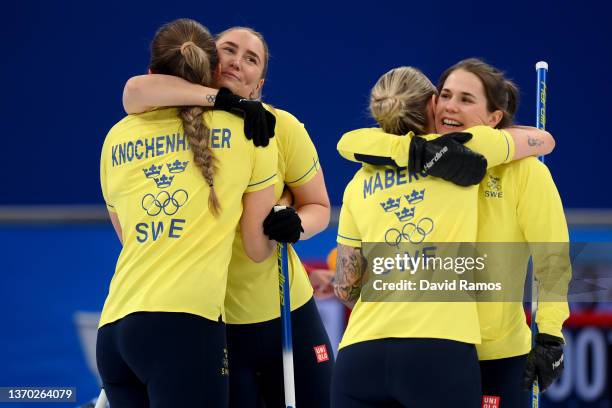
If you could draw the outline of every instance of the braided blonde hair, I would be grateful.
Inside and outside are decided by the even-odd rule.
[[[151,72],[179,76],[190,82],[207,86],[211,86],[213,79],[213,70],[217,65],[217,58],[216,47],[212,36],[208,30],[198,22],[188,19],[178,19],[163,26],[158,30],[151,44],[151,61],[150,66]],[[214,187],[214,175],[217,169],[216,160],[210,145],[210,131],[203,120],[204,109],[199,106],[186,106],[179,109],[179,115],[181,119],[184,132],[194,156],[194,162],[202,174],[210,189],[208,202],[208,206],[212,214],[216,216],[220,214],[221,206]]]

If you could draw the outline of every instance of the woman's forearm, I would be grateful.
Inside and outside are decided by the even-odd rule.
[[[310,238],[320,232],[326,229],[329,223],[330,213],[330,207],[319,204],[306,204],[296,209],[299,216],[302,222],[302,226],[304,230],[300,237],[300,240],[305,240]]]
[[[129,114],[140,113],[148,111],[156,107],[162,106],[166,107],[173,106],[213,106],[218,90],[191,83],[181,78],[169,75],[154,74],[131,77],[127,82],[124,88],[123,97],[124,110]]]
[[[266,188],[258,191],[243,194],[243,210],[240,222],[240,226],[243,244],[246,254],[255,262],[261,262],[271,256],[276,246],[276,242],[272,241],[264,234],[263,223],[274,204],[274,189],[272,185]]]
[[[365,269],[367,263],[362,254],[361,249],[338,244],[337,251],[336,274],[333,283],[334,293],[339,300],[348,307],[352,309],[360,296],[362,285],[364,281]]]
[[[325,229],[328,225],[330,217],[331,207],[325,185],[322,169],[319,169],[316,175],[309,181],[303,185],[298,187],[289,187],[293,197],[294,207],[300,217],[304,231],[300,237],[301,241],[307,239],[315,235]]]
[[[535,128],[526,126],[515,126],[504,129],[513,137],[515,145],[515,152],[513,160],[517,160],[525,157],[545,155],[549,154],[555,148],[555,141],[553,137],[549,132]]]

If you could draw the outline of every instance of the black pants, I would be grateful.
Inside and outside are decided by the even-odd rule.
[[[522,388],[523,373],[527,359],[527,355],[523,355],[515,357],[493,360],[486,360],[480,361],[480,366],[482,382],[482,391],[484,396],[490,396],[499,397],[499,404],[500,408],[522,408],[530,406],[531,396],[531,392]]]
[[[357,343],[346,347],[339,351],[332,383],[332,408],[369,408],[386,407],[393,408],[408,407],[447,408],[451,407],[472,408],[481,408],[481,398],[480,375],[475,345],[442,339],[413,338],[387,338]]]
[[[186,313],[140,312],[131,314],[99,329],[97,340],[97,364],[110,405],[114,408],[136,408],[141,407],[164,408],[187,407],[227,407],[228,396],[227,353],[225,341],[225,324]]]
[[[230,374],[230,408],[251,408],[255,407],[278,408],[284,407],[284,389],[282,359],[282,335],[280,318],[269,321],[251,324],[227,324]],[[330,387],[333,364],[332,348],[313,299],[291,313],[296,397],[296,407],[325,408],[330,406]]]

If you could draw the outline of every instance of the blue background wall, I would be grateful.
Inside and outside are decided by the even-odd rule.
[[[532,124],[535,119],[535,62],[543,58],[550,63],[549,84],[548,128],[558,140],[557,149],[548,161],[566,207],[612,207],[612,192],[606,186],[607,161],[612,142],[603,123],[609,118],[611,87],[610,78],[612,29],[604,2],[537,1],[528,3],[460,2],[369,2],[365,4],[333,2],[209,2],[198,1],[162,2],[153,0],[145,2],[53,2],[13,1],[3,6],[4,18],[0,30],[4,52],[0,73],[2,80],[3,166],[6,170],[0,204],[53,204],[102,203],[98,180],[98,158],[102,141],[109,128],[122,117],[121,94],[125,80],[147,70],[149,41],[158,25],[181,16],[198,19],[215,32],[234,25],[251,25],[266,35],[272,52],[268,82],[264,90],[266,100],[295,114],[304,122],[319,150],[333,204],[339,204],[344,186],[356,168],[336,155],[335,145],[342,132],[373,123],[367,116],[367,96],[376,79],[390,68],[401,65],[416,65],[434,80],[448,66],[461,59],[477,55],[504,69],[521,86],[523,101],[518,117],[521,123]]]
[[[567,207],[612,207],[607,168],[612,142],[604,125],[610,116],[611,24],[605,2],[538,1],[506,3],[440,0],[436,2],[382,1],[362,4],[333,2],[190,1],[166,2],[154,1],[56,2],[14,1],[3,4],[0,34],[4,51],[0,65],[1,96],[0,105],[3,182],[0,204],[102,204],[98,179],[98,156],[106,131],[123,116],[120,93],[127,78],[146,72],[149,42],[158,26],[177,17],[197,18],[215,33],[233,25],[250,25],[266,34],[272,53],[269,75],[264,91],[266,100],[297,115],[306,125],[319,150],[333,204],[339,205],[344,186],[356,168],[336,155],[335,145],[342,132],[374,123],[367,116],[368,91],[380,75],[396,65],[415,65],[435,80],[446,67],[465,57],[478,56],[502,68],[521,86],[523,101],[518,117],[521,123],[533,124],[535,115],[535,62],[544,58],[550,65],[549,81],[548,128],[557,137],[557,149],[547,161]],[[80,403],[97,394],[98,388],[85,363],[72,320],[75,310],[100,310],[120,247],[110,225],[76,226],[74,225],[0,226],[0,323],[0,385],[76,385]],[[315,240],[303,242],[299,250],[304,259],[321,258],[333,244],[334,232],[331,228]],[[585,242],[596,238],[573,231],[573,240]],[[608,230],[600,240],[611,240]]]

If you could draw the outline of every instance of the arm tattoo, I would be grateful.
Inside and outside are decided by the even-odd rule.
[[[528,144],[530,147],[539,146],[543,145],[543,142],[540,140],[538,138],[529,136],[528,139]]]
[[[216,100],[216,95],[212,94],[207,94],[205,97],[207,102],[214,104]]]
[[[362,282],[366,264],[365,260],[362,255],[360,248],[355,248],[339,244],[338,249],[336,275],[333,286],[335,294],[343,303],[352,308],[360,295],[361,291]]]

